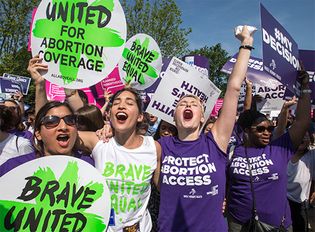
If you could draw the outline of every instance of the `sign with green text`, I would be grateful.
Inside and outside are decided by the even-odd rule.
[[[85,161],[73,157],[57,155],[39,158],[23,164],[12,170],[0,178],[0,231],[101,231],[105,231],[108,225],[110,213],[110,194],[104,178],[95,168]]]
[[[162,67],[162,57],[161,52],[158,45],[153,38],[148,35],[144,34],[137,34],[128,40],[122,55],[123,57],[119,63],[119,72],[121,79],[123,83],[129,83],[131,87],[139,90],[143,90],[147,88],[153,84],[158,78]]]
[[[118,0],[96,0],[92,1],[82,0],[42,0],[36,12],[32,27],[32,38],[31,40],[33,57],[38,54],[48,66],[48,72],[43,74],[44,78],[55,84],[59,85],[66,88],[78,89],[88,87],[96,84],[106,77],[116,66],[122,54],[126,38],[126,22],[123,10]]]

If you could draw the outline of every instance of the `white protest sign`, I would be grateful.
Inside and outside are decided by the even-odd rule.
[[[264,85],[255,84],[255,92],[256,94],[261,96],[262,97],[262,101],[256,103],[257,109],[258,110],[264,112],[281,110],[282,107],[284,102],[283,97],[284,99],[284,95],[286,88],[284,85],[277,81],[278,83],[275,87],[263,86]]]
[[[173,118],[175,109],[179,99],[184,95],[188,94],[192,94],[198,96],[205,106],[205,118],[209,117],[218,97],[219,97],[221,91],[209,80],[207,76],[198,71],[190,65],[174,57],[171,61],[159,85],[154,94],[146,111],[172,124],[174,124]]]
[[[151,36],[144,34],[137,34],[128,40],[122,55],[123,57],[119,63],[119,72],[121,79],[123,83],[128,83],[132,87],[139,90],[143,90],[149,87],[158,79],[162,66],[162,55],[159,47],[155,40]]]
[[[96,84],[106,77],[115,67],[121,57],[126,39],[126,22],[123,10],[118,0],[107,1],[107,0],[92,1],[82,0],[71,1],[65,0],[42,0],[36,12],[32,27],[32,38],[31,40],[33,57],[38,54],[48,66],[48,72],[44,74],[44,78],[55,84],[68,88],[78,89],[88,87]]]
[[[85,161],[69,156],[56,155],[39,158],[23,164],[8,172],[0,178],[0,231],[102,231],[106,231],[108,225],[110,213],[110,194],[104,177],[95,168]]]

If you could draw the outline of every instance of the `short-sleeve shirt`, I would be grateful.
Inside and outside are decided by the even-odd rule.
[[[284,222],[286,229],[291,223],[290,208],[286,197],[287,187],[287,164],[294,152],[289,134],[290,133],[286,133],[265,147],[261,148],[238,146],[235,148],[233,156],[229,164],[228,174],[229,178],[228,207],[229,214],[238,222],[242,224],[246,223],[252,216],[253,201],[250,182],[249,168],[246,157],[246,150],[249,162],[251,166],[253,183],[257,212],[260,220],[275,227],[279,227],[284,216],[285,218]]]
[[[201,134],[197,140],[191,141],[182,141],[175,137],[164,137],[159,140],[162,147],[162,158],[160,182],[160,206],[158,223],[159,225],[159,231],[164,232],[185,231],[196,232],[219,231],[217,232],[227,231],[227,225],[222,213],[222,207],[225,195],[226,173],[227,158],[225,153],[219,148],[210,132],[206,134]]]

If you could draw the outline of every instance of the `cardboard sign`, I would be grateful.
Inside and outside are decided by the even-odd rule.
[[[20,83],[21,89],[20,91],[24,94],[22,95],[27,95],[28,93],[29,87],[31,82],[31,78],[17,75],[13,74],[4,73],[3,75],[3,79],[10,80],[12,80],[14,82]]]
[[[173,118],[176,105],[181,97],[187,94],[192,94],[198,96],[205,106],[205,118],[209,117],[212,110],[221,91],[209,80],[207,76],[198,71],[193,67],[186,63],[174,57],[171,61],[159,85],[148,106],[147,111],[148,112],[172,124],[174,124]]]
[[[53,83],[63,87],[77,89],[88,87],[96,84],[106,77],[115,67],[121,57],[125,42],[126,36],[126,22],[123,10],[118,0],[103,0],[97,1],[77,0],[73,1],[61,0],[42,0],[36,12],[32,27],[32,36],[31,43],[33,57],[37,54],[43,58],[43,62],[48,64],[49,68],[48,72],[44,74],[44,78]]]
[[[277,79],[282,83],[289,89],[293,91],[296,78],[297,72],[300,68],[299,61],[299,52],[297,43],[293,39],[280,23],[260,4],[261,12],[262,35],[263,47],[263,56],[264,70]]]
[[[143,90],[151,86],[157,79],[161,70],[162,64],[162,57],[161,52],[158,45],[153,38],[148,35],[144,34],[137,34],[128,40],[128,41],[123,52],[122,58],[119,63],[119,72],[121,79],[123,83],[129,83],[131,87],[139,90]]]
[[[39,158],[23,164],[7,173],[0,178],[0,231],[105,231],[108,225],[110,213],[110,194],[104,178],[95,168],[86,162],[73,157],[57,155]]]

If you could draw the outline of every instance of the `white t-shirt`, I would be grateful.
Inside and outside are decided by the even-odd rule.
[[[312,179],[315,180],[315,150],[310,150],[296,163],[289,162],[287,172],[288,176],[287,197],[291,200],[300,203],[304,201],[309,199],[310,190]]]
[[[17,136],[13,134],[9,134],[9,135],[4,141],[0,142],[0,165],[1,165],[7,161],[8,159],[33,152],[34,150],[33,146],[29,140],[23,137],[17,137]]]
[[[149,232],[152,226],[151,218],[147,208],[150,196],[151,190],[150,182],[157,165],[157,157],[155,143],[152,137],[148,136],[143,136],[143,142],[141,146],[135,149],[127,149],[116,142],[114,138],[111,138],[107,144],[101,141],[97,143],[91,154],[95,162],[95,166],[102,174],[106,179],[111,195],[111,201],[112,207],[111,220],[107,231],[123,231],[123,228],[135,225],[139,222],[139,227],[140,231]]]

